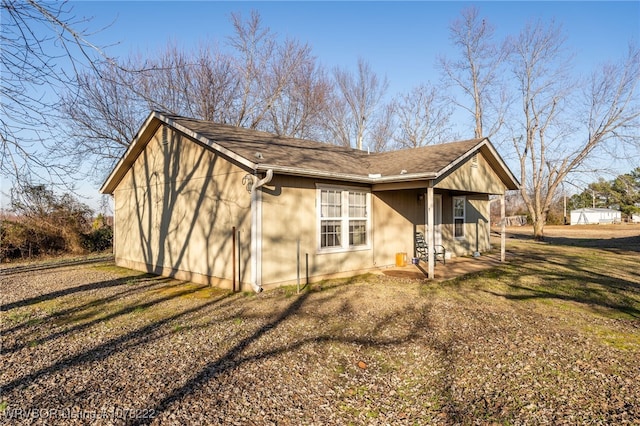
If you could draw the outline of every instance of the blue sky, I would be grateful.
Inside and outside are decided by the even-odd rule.
[[[77,16],[94,17],[90,27],[100,28],[112,22],[111,26],[96,34],[94,40],[101,45],[119,44],[106,49],[112,55],[125,56],[131,52],[155,53],[171,40],[187,47],[204,40],[224,42],[225,38],[233,34],[230,18],[231,12],[239,12],[247,18],[253,9],[259,12],[264,25],[283,37],[287,36],[309,44],[324,67],[354,67],[358,57],[365,58],[379,75],[388,77],[390,84],[389,94],[408,90],[421,83],[438,80],[439,76],[435,65],[437,56],[450,50],[448,27],[464,7],[475,3],[484,17],[496,27],[498,37],[508,34],[516,35],[528,21],[540,19],[546,22],[553,19],[562,25],[568,37],[568,45],[576,51],[577,66],[588,71],[601,61],[621,57],[631,39],[640,42],[640,1],[608,2],[556,2],[550,1],[534,2],[506,1],[492,2],[424,1],[402,2],[302,2],[132,1],[122,2],[87,1],[72,3]]]
[[[452,55],[448,26],[459,17],[462,9],[472,4],[478,7],[481,15],[494,25],[498,39],[508,35],[517,35],[526,23],[540,19],[546,22],[553,20],[561,24],[568,39],[567,46],[576,52],[576,70],[587,74],[600,62],[621,58],[630,40],[640,43],[640,1],[605,2],[601,1],[571,2],[541,1],[535,2],[513,1],[448,2],[428,1],[396,2],[304,2],[298,1],[280,2],[160,1],[70,1],[77,19],[92,18],[84,27],[95,34],[90,38],[95,45],[106,46],[107,55],[124,57],[132,53],[155,54],[170,41],[186,47],[196,46],[200,41],[214,41],[223,44],[227,37],[234,34],[229,15],[236,11],[248,18],[252,10],[259,12],[264,25],[283,37],[289,37],[310,45],[313,53],[324,67],[331,69],[336,66],[354,68],[359,57],[364,58],[378,75],[387,77],[390,84],[388,95],[393,96],[425,82],[436,83],[440,77],[436,64],[438,55]],[[91,183],[79,188],[89,205],[96,208],[99,200],[98,185]],[[622,173],[632,169],[628,166]]]

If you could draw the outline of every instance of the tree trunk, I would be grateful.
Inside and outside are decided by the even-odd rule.
[[[538,241],[542,241],[544,238],[543,232],[545,221],[545,217],[542,216],[544,215],[540,215],[534,220],[533,225],[533,234],[534,240]]]

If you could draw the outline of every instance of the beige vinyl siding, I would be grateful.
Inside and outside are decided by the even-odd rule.
[[[374,258],[376,266],[381,267],[395,265],[395,259],[396,253],[406,253],[409,259],[414,255],[414,231],[419,230],[424,230],[425,216],[425,197],[419,197],[426,190],[412,190],[384,191],[374,193],[373,202]]]
[[[262,282],[265,287],[278,282],[287,282],[296,280],[297,250],[297,242],[300,238],[301,264],[301,277],[305,274],[304,267],[305,253],[315,254],[316,213],[315,200],[315,186],[313,180],[286,176],[275,175],[272,180],[262,188]]]
[[[490,231],[489,227],[490,223],[490,208],[488,195],[478,194],[474,194],[467,197],[467,221],[466,225],[468,233],[471,237],[470,243],[470,252],[478,251],[481,253],[490,250]]]
[[[476,157],[477,162],[474,163],[473,156],[469,157],[466,161],[457,168],[444,176],[436,183],[435,188],[454,190],[462,190],[468,192],[474,192],[490,194],[503,194],[505,191],[505,186],[486,160],[481,152],[477,152]]]
[[[336,185],[336,182],[327,182],[301,177],[275,175],[271,182],[263,187],[262,200],[262,280],[264,287],[285,284],[291,284],[297,282],[297,241],[300,240],[300,276],[303,283],[306,279],[306,254],[308,254],[309,277],[313,281],[326,277],[339,275],[356,271],[363,271],[373,267],[372,248],[368,248],[328,253],[319,251],[317,205],[317,184]],[[368,191],[368,186],[362,188]]]
[[[489,197],[485,194],[466,194],[462,193],[454,195],[450,194],[443,195],[443,214],[442,239],[448,253],[454,256],[470,255],[476,251],[476,243],[478,249],[481,253],[490,249],[489,230]],[[453,212],[453,196],[465,196],[465,213],[464,238],[454,238]]]
[[[250,195],[242,184],[242,178],[246,172],[219,155],[180,134],[167,130],[164,137],[161,125],[114,192],[116,221],[115,232],[116,246],[115,251],[116,263],[123,266],[164,275],[169,275],[196,282],[204,282],[230,288],[233,277],[233,266],[232,229],[234,225],[240,232],[242,279],[248,283],[250,275]]]

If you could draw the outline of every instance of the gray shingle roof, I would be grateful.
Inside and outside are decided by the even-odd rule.
[[[395,151],[369,154],[365,151],[313,141],[279,136],[270,133],[246,129],[204,121],[175,116],[165,115],[169,119],[238,155],[256,164],[302,169],[319,172],[361,176],[365,177],[371,174],[400,175],[403,170],[408,174],[436,174],[479,144],[484,139],[476,139]]]
[[[487,139],[475,139],[395,151],[369,154],[360,150],[320,142],[280,136],[269,133],[156,112],[152,112],[143,125],[129,147],[102,186],[101,193],[112,193],[160,125],[164,123],[184,133],[212,149],[216,150],[252,170],[258,172],[272,169],[275,173],[336,179],[348,182],[375,183],[417,181],[437,178],[480,149],[509,190],[518,188],[518,182]]]

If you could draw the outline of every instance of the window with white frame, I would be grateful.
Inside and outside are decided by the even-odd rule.
[[[462,197],[453,197],[453,210],[454,232],[454,238],[464,238],[465,210],[465,197],[461,196]]]
[[[370,193],[366,191],[350,188],[328,187],[318,187],[319,220],[319,236],[320,250],[348,250],[368,247],[369,217]]]

